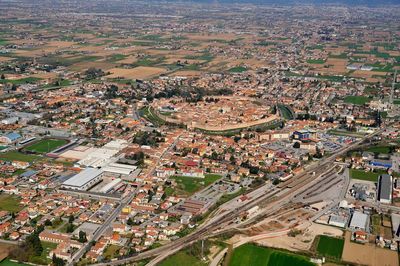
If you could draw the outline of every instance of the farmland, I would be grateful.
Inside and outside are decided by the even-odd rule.
[[[343,251],[344,241],[343,239],[331,237],[323,235],[320,235],[318,241],[317,250],[318,254],[324,256],[341,260],[340,259]]]
[[[228,266],[240,266],[244,265],[251,266],[286,266],[288,265],[305,266],[315,265],[309,261],[309,259],[303,256],[297,255],[259,246],[252,244],[246,244],[239,247],[234,250],[229,262]]]

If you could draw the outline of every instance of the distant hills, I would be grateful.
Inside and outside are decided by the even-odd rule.
[[[335,4],[354,5],[377,6],[385,5],[400,4],[400,0],[167,0],[173,2],[187,2],[210,3],[244,3],[263,4],[267,4],[290,5],[313,4],[319,5],[320,4]]]

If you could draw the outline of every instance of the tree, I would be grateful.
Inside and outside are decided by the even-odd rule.
[[[45,226],[51,226],[52,224],[52,222],[48,219],[46,219],[46,221],[44,223]]]
[[[70,215],[69,218],[69,223],[71,223],[72,224],[74,220],[74,216],[72,215]]]
[[[67,233],[72,233],[74,231],[74,227],[72,223],[68,223],[66,230]]]
[[[53,252],[52,262],[54,266],[63,266],[65,265],[65,261],[60,258],[58,258]]]
[[[5,79],[5,75],[3,73],[1,76],[2,81],[3,80]]]
[[[78,241],[82,243],[88,242],[87,241],[87,237],[85,232],[81,231],[79,231],[79,239]]]
[[[300,142],[295,142],[293,146],[293,148],[297,148],[296,149],[300,148]]]

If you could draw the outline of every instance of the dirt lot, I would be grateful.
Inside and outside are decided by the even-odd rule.
[[[186,70],[188,71],[182,70],[184,71],[178,71],[171,74],[171,76],[177,76],[190,77],[194,77],[199,76],[204,72],[198,71],[194,71]]]
[[[114,68],[109,70],[112,74],[107,76],[107,78],[115,78],[119,77],[129,79],[147,79],[161,74],[166,72],[166,70],[162,68],[152,67],[143,67],[142,66],[131,69]]]
[[[0,243],[0,261],[7,257],[10,251],[15,247],[16,247],[16,246],[3,243]]]
[[[350,232],[346,232],[344,249],[343,251],[342,260],[358,264],[373,266],[383,266],[381,265],[390,266],[398,266],[399,264],[397,252],[386,249],[376,247],[375,245],[369,244],[361,245],[363,244],[357,244],[350,241]]]

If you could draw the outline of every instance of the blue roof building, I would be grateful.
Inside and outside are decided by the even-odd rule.
[[[3,135],[0,139],[1,142],[9,143],[13,143],[22,138],[23,137],[19,134],[15,132],[10,132],[12,133],[9,133],[5,135]]]

